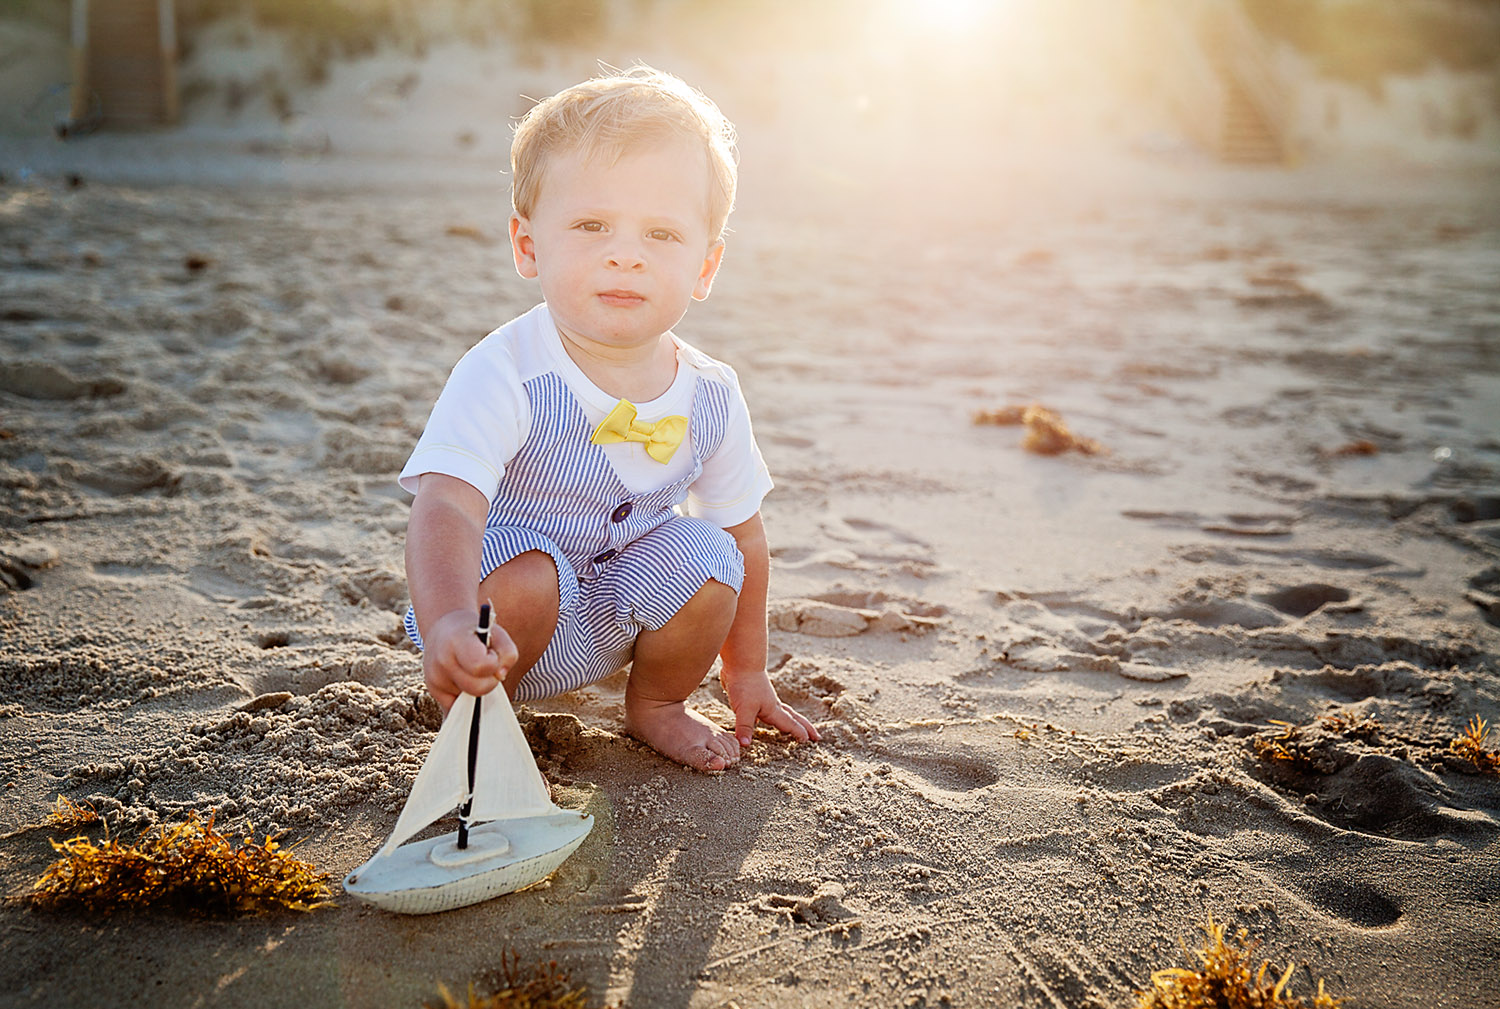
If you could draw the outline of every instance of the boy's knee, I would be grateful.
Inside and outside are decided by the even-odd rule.
[[[531,550],[520,554],[497,567],[481,583],[481,602],[490,593],[503,589],[503,595],[510,599],[523,599],[532,603],[549,600],[556,606],[559,595],[558,571],[556,564],[548,554],[539,550]]]
[[[705,620],[732,619],[738,604],[738,593],[735,588],[710,577],[679,611],[678,616],[686,614],[689,620],[695,622]]]

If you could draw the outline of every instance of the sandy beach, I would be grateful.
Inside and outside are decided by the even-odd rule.
[[[1126,1007],[1210,915],[1248,930],[1304,997],[1318,984],[1363,1009],[1495,1006],[1500,983],[1500,784],[1447,750],[1473,716],[1500,720],[1500,192],[1493,166],[1323,160],[1284,170],[1223,167],[1199,157],[1086,152],[1038,162],[977,158],[919,189],[940,154],[912,148],[862,166],[857,149],[820,167],[806,148],[779,171],[768,131],[743,129],[745,187],[714,296],[688,313],[678,335],[738,368],[776,488],[763,506],[773,554],[770,661],[780,693],[819,726],[824,742],[796,746],[764,729],[740,766],[711,777],[670,764],[622,733],[623,674],[518,712],[557,801],[597,819],[585,845],[542,887],[430,918],[393,917],[342,894],[318,911],[225,921],[136,913],[105,918],[0,905],[0,1005],[416,1006],[499,965],[504,950],[562,964],[600,1006],[959,1006]],[[276,833],[337,880],[368,857],[392,825],[440,720],[401,628],[406,496],[394,481],[451,366],[470,345],[540,297],[510,269],[505,181],[482,142],[452,161],[204,140],[16,139],[0,169],[0,889],[18,896],[54,857],[42,820],[57,795],[92,803],[121,835],[213,808],[220,824]],[[974,423],[976,413],[1044,403],[1103,454],[1026,452],[1022,427]],[[724,693],[710,678],[694,703],[725,719]],[[212,170],[168,156],[188,144]]]

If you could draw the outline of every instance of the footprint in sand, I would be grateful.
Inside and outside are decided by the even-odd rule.
[[[35,584],[31,574],[24,566],[14,562],[3,555],[0,555],[0,589],[7,591],[20,591],[29,589]]]
[[[1306,617],[1333,603],[1347,603],[1352,599],[1349,590],[1322,583],[1308,583],[1281,588],[1270,592],[1257,594],[1252,597],[1270,606],[1277,611],[1298,618]]]
[[[873,740],[862,748],[877,762],[869,769],[877,780],[898,785],[934,805],[955,810],[974,811],[985,801],[981,793],[1001,780],[988,740],[977,744],[951,741],[940,747],[930,747],[916,740],[906,739],[897,747]]]
[[[266,654],[254,662],[240,665],[231,680],[253,697],[268,693],[286,692],[306,697],[331,684],[352,683],[376,686],[391,682],[393,674],[404,670],[406,660],[383,645],[344,644],[331,645],[294,630],[273,630],[253,636],[249,641]]]
[[[1461,524],[1492,521],[1500,518],[1500,495],[1475,495],[1460,498],[1452,502],[1449,507],[1450,513],[1455,521]]]
[[[850,922],[852,927],[858,927],[859,916],[843,904],[847,889],[841,884],[834,882],[823,882],[816,887],[811,895],[803,896],[793,894],[769,893],[749,905],[753,910],[786,914],[798,923],[823,925]]]
[[[1495,822],[1484,815],[1447,806],[1439,797],[1446,790],[1434,774],[1408,762],[1383,753],[1369,753],[1361,756],[1350,766],[1330,777],[1318,791],[1322,806],[1336,822],[1343,821],[1360,829],[1394,838],[1419,839],[1443,835],[1459,838],[1494,834]]]
[[[1482,610],[1488,623],[1500,626],[1500,567],[1490,567],[1469,579],[1464,597]]]
[[[853,561],[842,565],[850,568],[897,572],[918,577],[927,577],[935,566],[930,544],[893,526],[864,518],[831,516],[821,523],[825,535],[843,546],[844,551],[853,554]]]
[[[923,634],[943,624],[946,608],[939,606],[931,606],[911,600],[895,598],[879,592],[832,592],[810,598],[782,601],[772,605],[768,614],[772,629],[821,637],[849,637],[872,631]]]
[[[377,608],[391,611],[404,610],[408,598],[407,583],[401,575],[389,570],[372,568],[348,572],[336,582],[339,592],[351,606],[371,605]]]
[[[1305,563],[1312,566],[1332,570],[1379,571],[1383,575],[1406,577],[1419,577],[1425,573],[1425,569],[1408,567],[1388,557],[1360,552],[1330,549],[1300,549],[1296,550],[1255,547],[1244,547],[1242,552],[1269,560],[1283,560],[1288,563]]]
[[[1123,613],[1068,592],[1031,593],[1000,590],[994,596],[1010,626],[1002,631],[999,640],[1005,641],[997,655],[990,647],[985,650],[1005,666],[1030,672],[1099,672],[1145,682],[1158,682],[1188,676],[1186,672],[1156,661],[1147,648],[1131,647],[1139,644],[1141,615],[1133,610]]]
[[[933,750],[907,745],[899,752],[882,748],[875,751],[892,765],[908,772],[940,790],[953,793],[968,793],[994,785],[1000,780],[999,773],[991,761],[971,753],[967,744],[959,744],[951,750]]]
[[[1189,511],[1123,510],[1122,516],[1163,526],[1194,528],[1213,534],[1246,537],[1274,537],[1290,535],[1297,521],[1296,515],[1281,513],[1257,514],[1235,513],[1218,516],[1209,516]]]
[[[1331,876],[1315,877],[1302,893],[1309,902],[1328,913],[1362,929],[1386,928],[1397,924],[1402,914],[1400,905],[1372,885]]]
[[[841,680],[827,674],[816,662],[809,660],[797,660],[788,655],[773,673],[778,693],[783,700],[809,701],[825,705],[830,704],[845,692],[846,686]]]
[[[127,387],[124,382],[111,376],[90,379],[78,377],[55,364],[44,362],[19,362],[0,365],[0,391],[35,400],[66,400],[113,397],[124,393]]]
[[[789,546],[779,546],[772,549],[771,555],[779,569],[796,570],[817,567],[829,567],[845,570],[865,570],[869,568],[854,551],[843,548],[835,548],[820,550],[805,547]]]
[[[36,572],[55,566],[60,558],[56,548],[44,542],[23,540],[10,544],[0,551],[0,591],[22,591],[32,588],[36,583]]]
[[[1256,741],[1262,748],[1246,768],[1254,779],[1304,801],[1308,812],[1341,829],[1405,840],[1419,840],[1440,835],[1459,838],[1489,835],[1495,831],[1495,820],[1483,813],[1453,806],[1453,792],[1434,771],[1413,761],[1374,723],[1366,729],[1343,729],[1321,722],[1308,726],[1262,733]]]
[[[57,464],[58,473],[65,478],[111,495],[140,494],[159,489],[165,496],[176,493],[184,476],[179,469],[157,458],[142,455],[118,458],[91,465],[64,460]]]
[[[1164,604],[1117,613],[1105,606],[1069,593],[997,592],[1003,618],[1011,625],[989,636],[985,654],[1001,665],[1030,672],[1103,672],[1152,683],[1184,676],[1205,658],[1251,653],[1267,664],[1324,664],[1341,669],[1400,660],[1432,669],[1471,659],[1476,649],[1465,641],[1426,641],[1390,633],[1378,634],[1352,629],[1347,616],[1360,613],[1365,605],[1348,588],[1317,581],[1265,587],[1255,592],[1238,577],[1223,579],[1195,578]],[[1329,613],[1334,627],[1319,626],[1314,634],[1295,622]]]
[[[284,630],[267,632],[256,636],[255,643],[263,650],[268,650],[287,647],[292,644],[295,639],[292,633]]]
[[[1249,480],[1258,486],[1285,494],[1302,495],[1316,490],[1317,486],[1314,482],[1294,477],[1284,473],[1245,469],[1236,471],[1236,476]],[[1250,426],[1250,419],[1227,411],[1222,418],[1238,427]],[[1260,420],[1261,423],[1272,423],[1276,418],[1267,416]]]
[[[1304,565],[1335,571],[1379,572],[1384,577],[1420,577],[1426,573],[1425,569],[1409,567],[1389,557],[1355,551],[1331,549],[1296,549],[1249,545],[1213,545],[1191,544],[1171,548],[1173,555],[1187,562],[1239,566],[1276,564],[1288,566]]]

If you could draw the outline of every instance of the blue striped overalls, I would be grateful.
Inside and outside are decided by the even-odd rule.
[[[524,382],[534,418],[526,441],[506,468],[487,518],[482,547],[481,580],[502,564],[529,550],[544,551],[556,564],[559,580],[559,617],[554,636],[541,658],[519,683],[517,701],[556,695],[595,682],[629,664],[638,633],[661,628],[711,578],[739,591],[744,577],[743,558],[732,535],[711,523],[679,515],[675,510],[723,437],[728,414],[728,392],[722,385],[698,376],[689,420],[694,467],[685,477],[656,490],[634,495],[619,481],[602,447],[590,443],[593,427],[559,375],[548,372]],[[406,631],[419,648],[422,643],[412,609],[405,616]]]

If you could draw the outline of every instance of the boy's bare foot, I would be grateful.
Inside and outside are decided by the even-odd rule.
[[[632,696],[628,688],[625,703],[625,728],[630,734],[670,759],[700,771],[711,772],[724,770],[738,761],[741,748],[733,735],[681,701],[658,701]]]

